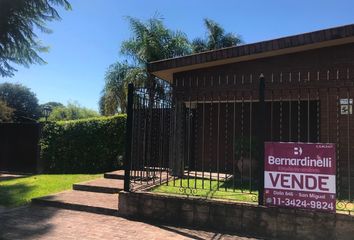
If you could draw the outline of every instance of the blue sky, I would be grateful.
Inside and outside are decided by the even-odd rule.
[[[204,36],[203,18],[210,18],[218,22],[229,32],[240,34],[245,42],[250,43],[295,34],[354,23],[354,1],[346,0],[299,0],[295,1],[273,0],[256,0],[238,1],[226,0],[222,1],[208,0],[151,0],[147,1],[139,0],[129,0],[125,1],[113,0],[69,0],[73,8],[72,12],[59,9],[62,21],[47,24],[54,32],[50,34],[37,34],[43,43],[50,46],[50,52],[40,55],[49,63],[45,65],[33,65],[29,68],[18,67],[18,71],[14,78],[0,78],[0,83],[6,81],[24,84],[37,94],[40,103],[55,101],[66,103],[70,101],[76,101],[86,107],[97,110],[100,92],[104,84],[104,74],[108,66],[118,60],[125,59],[119,53],[120,43],[130,37],[129,26],[124,16],[132,16],[143,20],[152,16],[157,12],[163,16],[166,26],[172,29],[184,31],[190,39],[197,37]]]

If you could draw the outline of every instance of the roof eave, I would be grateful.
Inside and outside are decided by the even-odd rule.
[[[151,73],[158,77],[167,81],[172,82],[173,80],[173,74],[175,73],[205,68],[211,67],[233,63],[248,61],[254,60],[262,58],[272,57],[282,55],[317,49],[322,48],[336,46],[354,42],[354,37],[344,38],[338,39],[322,42],[294,47],[262,52],[257,54],[245,55],[244,56],[227,58],[196,64],[192,64],[180,67],[171,68],[165,69],[158,71],[152,71]]]

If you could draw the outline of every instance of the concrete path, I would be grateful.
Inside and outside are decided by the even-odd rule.
[[[205,231],[182,228],[128,220],[124,218],[113,216],[61,209],[57,208],[36,206],[28,206],[0,213],[0,238],[5,240],[10,239],[80,239],[90,240],[97,239],[154,239],[158,240],[179,239],[235,239],[239,240],[254,239],[256,238],[251,238]]]
[[[29,176],[27,175],[14,174],[10,173],[1,173],[0,171],[0,181],[12,179],[24,177]]]

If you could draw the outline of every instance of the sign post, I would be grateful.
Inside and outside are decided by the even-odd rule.
[[[265,200],[267,206],[280,206],[294,208],[309,209],[330,212],[335,212],[336,208],[336,168],[335,144],[311,143],[289,143],[265,142],[265,165],[264,178]]]

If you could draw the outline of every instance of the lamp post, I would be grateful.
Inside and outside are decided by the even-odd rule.
[[[52,107],[48,105],[44,106],[43,110],[43,114],[45,118],[45,121],[46,123],[49,116],[52,111]]]

